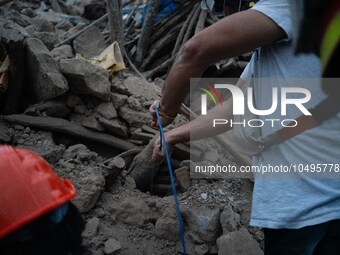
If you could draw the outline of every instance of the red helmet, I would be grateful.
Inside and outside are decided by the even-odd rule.
[[[58,177],[49,164],[39,156],[31,151],[19,148],[14,148],[10,146],[0,146],[0,238],[1,238],[42,215],[75,197],[75,190],[73,186],[68,180]]]

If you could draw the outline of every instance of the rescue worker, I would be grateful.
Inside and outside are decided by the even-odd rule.
[[[78,210],[70,201],[76,195],[74,187],[68,180],[58,177],[49,164],[39,156],[33,152],[20,148],[16,148],[9,146],[0,146],[0,254],[5,255],[55,255],[82,254],[81,237],[81,233],[84,228],[84,222]]]

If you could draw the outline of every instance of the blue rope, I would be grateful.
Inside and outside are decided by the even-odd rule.
[[[184,233],[181,215],[176,189],[175,184],[172,167],[171,164],[170,157],[167,146],[163,130],[160,116],[158,110],[158,106],[155,106],[155,109],[158,123],[160,131],[161,142],[161,146],[163,140],[163,144],[167,162],[172,188],[175,204],[177,217],[180,231],[180,236],[183,250],[183,254],[186,255],[186,249],[184,237]]]

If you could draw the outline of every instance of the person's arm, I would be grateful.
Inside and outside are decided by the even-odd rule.
[[[179,53],[170,71],[165,83],[160,104],[162,112],[167,116],[172,117],[176,115],[182,102],[189,91],[190,87],[190,78],[200,77],[209,65],[226,58],[234,57],[264,45],[270,44],[284,37],[285,33],[275,22],[265,15],[257,11],[251,10],[247,10],[229,16],[203,30],[188,41],[183,47]],[[152,118],[151,126],[155,126],[157,122],[153,106],[151,106],[150,111]],[[171,117],[162,119],[165,126],[172,122]]]
[[[233,118],[233,102],[232,97],[228,100],[224,101],[222,105],[218,105],[208,111],[207,115],[201,115],[194,120],[174,129],[169,131],[164,134],[170,152],[176,144],[189,141],[198,140],[206,138],[215,136],[223,133],[227,131],[231,128],[229,124],[222,125],[218,125],[214,128],[212,125],[214,119],[226,119],[228,120]],[[160,163],[164,160],[165,156],[164,151],[160,151],[160,139],[155,140],[152,158],[155,162]],[[236,85],[240,88],[246,81],[239,79]]]

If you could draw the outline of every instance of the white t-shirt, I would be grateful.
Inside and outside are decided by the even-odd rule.
[[[283,175],[272,175],[269,179],[260,174],[255,175],[252,212],[250,225],[269,228],[298,228],[321,223],[335,219],[340,219],[340,178],[317,179],[309,177],[303,173],[298,173],[295,177],[287,178]],[[315,55],[294,55],[293,49],[291,45],[292,27],[290,13],[289,0],[274,1],[270,0],[261,0],[252,9],[262,13],[271,19],[286,32],[287,38],[271,45],[262,47],[256,51],[253,57],[253,73],[255,77],[268,77],[273,78],[272,82],[259,82],[254,88],[256,105],[258,109],[269,109],[272,103],[271,90],[273,86],[278,87],[282,86],[303,87],[309,90],[312,96],[310,101],[306,104],[307,109],[315,106],[327,96],[321,91],[320,80],[312,78],[321,78],[321,72],[319,60]],[[272,147],[260,155],[253,158],[253,165],[262,166],[274,165],[301,166],[309,167],[313,164],[340,164],[340,116],[335,116],[317,127],[309,130],[283,143]],[[280,110],[275,112],[269,118],[282,119],[294,119],[302,113],[296,106],[291,106],[287,111],[287,116],[281,116]],[[262,128],[262,135],[267,135],[281,127],[277,125],[273,128],[268,125]],[[287,80],[287,84],[274,84],[275,78],[283,78]],[[301,78],[299,84],[291,83],[289,78]],[[263,119],[270,116],[262,116]],[[297,98],[302,96],[297,94]]]

